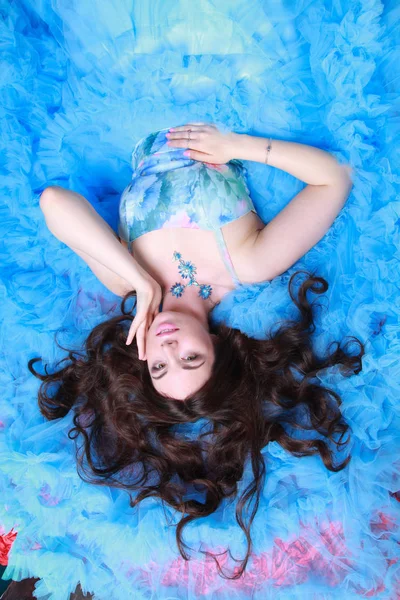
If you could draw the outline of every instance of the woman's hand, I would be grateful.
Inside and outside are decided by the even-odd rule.
[[[147,331],[151,325],[155,317],[159,312],[159,308],[162,298],[162,290],[160,285],[147,273],[144,271],[135,283],[136,295],[136,314],[134,319],[131,324],[128,334],[126,344],[130,345],[136,334],[136,339],[138,350],[138,356],[140,360],[146,360],[145,338]]]
[[[224,164],[235,158],[236,149],[239,135],[233,132],[224,133],[218,130],[217,126],[213,124],[203,123],[188,123],[188,124],[170,129],[167,135],[169,140],[168,145],[172,147],[181,148],[187,148],[189,158],[199,161],[215,164]],[[189,129],[190,131],[190,141],[189,138]]]

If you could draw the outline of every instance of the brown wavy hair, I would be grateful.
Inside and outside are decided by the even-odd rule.
[[[309,456],[319,453],[326,468],[334,472],[344,469],[352,456],[335,465],[327,441],[332,441],[339,448],[349,443],[342,438],[350,428],[340,412],[341,398],[335,391],[312,381],[319,371],[340,363],[343,377],[362,371],[361,359],[365,352],[364,344],[352,336],[361,349],[355,356],[345,352],[348,341],[342,349],[339,342],[331,342],[325,357],[318,358],[311,347],[310,334],[314,332],[313,305],[307,298],[307,291],[322,295],[328,288],[327,280],[304,271],[297,271],[290,277],[288,293],[300,312],[300,320],[281,320],[276,330],[265,332],[265,339],[257,340],[223,324],[213,325],[210,318],[210,332],[219,335],[211,378],[195,393],[184,401],[167,398],[156,391],[152,384],[146,363],[138,359],[136,343],[126,346],[127,331],[134,317],[126,307],[127,299],[136,295],[132,290],[121,300],[121,313],[98,325],[91,331],[84,343],[84,352],[72,351],[56,365],[68,360],[69,364],[51,374],[40,375],[31,367],[39,358],[32,358],[28,364],[29,371],[42,380],[38,394],[40,412],[49,420],[62,418],[74,407],[73,427],[68,434],[71,440],[81,436],[82,444],[76,451],[78,475],[86,482],[122,488],[128,491],[132,508],[147,497],[156,496],[183,514],[175,532],[179,550],[184,560],[191,560],[183,548],[188,546],[182,541],[182,528],[192,520],[211,515],[225,498],[235,498],[247,458],[251,461],[254,478],[240,497],[236,509],[236,518],[247,539],[247,553],[240,567],[236,567],[232,578],[224,574],[215,555],[206,551],[215,561],[220,575],[227,579],[239,579],[244,572],[252,549],[250,529],[257,511],[266,471],[262,450],[269,442],[275,441],[296,457]],[[211,422],[210,432],[192,440],[179,437],[174,430],[175,425],[197,422],[202,417]],[[299,430],[314,430],[326,439],[293,439],[283,427],[284,422]],[[302,423],[290,412],[300,405],[308,410],[311,426]],[[189,485],[205,493],[205,503],[185,498]],[[293,280],[301,272],[309,277],[300,285],[297,300],[292,289]],[[243,516],[252,503],[255,494],[256,498],[246,523]],[[48,388],[57,383],[56,392],[51,395]],[[136,499],[132,498],[131,490],[139,490]],[[212,442],[201,439],[211,433]]]

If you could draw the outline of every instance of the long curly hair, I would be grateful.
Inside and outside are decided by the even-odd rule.
[[[156,496],[183,514],[175,533],[181,557],[189,561],[182,538],[183,527],[192,520],[211,515],[225,498],[235,498],[248,457],[251,461],[254,478],[240,497],[236,509],[236,518],[247,539],[247,553],[240,567],[236,567],[231,577],[224,574],[214,553],[201,551],[213,557],[221,577],[238,580],[244,572],[252,549],[250,529],[257,511],[266,469],[261,449],[274,440],[296,457],[309,456],[319,453],[326,468],[334,472],[344,469],[352,456],[335,465],[327,441],[333,442],[338,448],[347,444],[350,436],[342,440],[350,427],[344,420],[339,408],[342,402],[337,392],[312,381],[319,371],[340,363],[343,377],[362,371],[361,359],[365,352],[364,344],[352,336],[361,349],[355,356],[345,352],[348,341],[342,350],[339,342],[332,342],[325,357],[318,358],[311,347],[310,334],[314,331],[313,306],[307,299],[307,290],[322,295],[328,288],[327,280],[304,271],[297,271],[290,277],[288,293],[300,312],[300,320],[282,320],[276,330],[265,332],[265,339],[255,339],[222,323],[213,326],[210,318],[210,332],[218,335],[212,375],[198,391],[184,401],[166,397],[158,393],[152,385],[146,363],[138,359],[136,344],[126,345],[127,332],[134,317],[126,307],[128,299],[136,296],[134,291],[127,293],[121,301],[121,313],[98,325],[90,332],[84,344],[85,352],[70,351],[57,365],[69,359],[69,364],[51,374],[37,374],[32,366],[39,358],[30,359],[28,369],[42,381],[38,394],[40,412],[49,420],[62,418],[74,407],[73,427],[69,432],[70,440],[81,436],[82,446],[76,445],[77,471],[82,480],[93,484],[117,486],[128,491],[132,508],[147,497]],[[204,434],[193,440],[179,438],[173,426],[198,421],[202,417],[211,422],[211,441],[203,441]],[[299,430],[314,430],[326,439],[294,439],[283,428],[284,421]],[[292,413],[300,405],[308,410],[311,427],[300,423]],[[185,498],[189,485],[205,493],[205,503]],[[291,287],[295,276],[303,272],[309,277],[299,287],[297,300]],[[247,523],[244,517],[256,495]],[[49,388],[58,383],[56,392],[50,395]],[[135,499],[129,491],[138,490]],[[332,343],[337,346],[329,353]]]

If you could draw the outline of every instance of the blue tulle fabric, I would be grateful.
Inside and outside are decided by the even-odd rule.
[[[34,591],[38,600],[67,600],[78,583],[97,600],[156,599],[348,599],[364,597],[395,600],[400,597],[400,485],[399,188],[400,106],[399,7],[395,0],[306,0],[254,0],[154,1],[69,0],[1,1],[0,125],[1,129],[1,278],[0,533],[17,532],[3,579],[41,578]],[[192,121],[210,121],[238,132],[310,144],[326,150],[354,167],[354,186],[346,204],[323,239],[284,274],[267,283],[246,286],[227,295],[212,316],[258,338],[279,319],[299,317],[287,291],[290,275],[299,268],[317,271],[330,285],[316,312],[316,330],[312,337],[317,352],[323,354],[330,342],[355,334],[367,345],[361,373],[345,379],[334,367],[318,377],[321,383],[337,391],[343,400],[342,413],[352,428],[349,466],[336,474],[327,470],[318,456],[297,459],[274,442],[263,449],[268,471],[252,530],[253,552],[244,576],[235,582],[224,579],[201,551],[221,552],[229,548],[235,558],[243,559],[247,543],[235,517],[235,504],[224,503],[214,514],[189,525],[183,532],[192,560],[184,562],[175,542],[175,525],[181,517],[154,497],[131,509],[126,492],[82,483],[76,472],[73,441],[67,437],[73,415],[48,423],[38,411],[37,392],[40,382],[27,371],[27,360],[38,355],[50,366],[67,355],[54,343],[77,348],[95,325],[118,313],[121,299],[105,288],[78,255],[50,234],[38,203],[43,188],[55,183],[83,194],[116,232],[118,198],[131,178],[130,156],[135,143],[151,131]],[[279,169],[246,161],[253,200],[264,223],[270,221],[305,184]],[[238,490],[240,494],[251,480],[251,469],[247,468]],[[195,435],[206,423],[199,422],[181,435]],[[220,559],[228,575],[236,563]]]

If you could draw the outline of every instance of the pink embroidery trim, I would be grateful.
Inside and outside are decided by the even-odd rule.
[[[196,222],[192,221],[188,214],[186,212],[181,210],[173,215],[163,224],[162,228],[177,227],[188,228],[199,229],[199,225]]]

